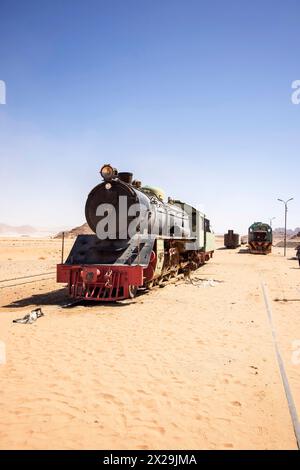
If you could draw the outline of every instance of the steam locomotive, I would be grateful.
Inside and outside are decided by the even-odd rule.
[[[272,243],[273,239],[272,230],[271,226],[265,223],[259,222],[255,222],[249,227],[248,232],[248,244],[250,253],[257,254],[266,254],[271,253],[272,249]]]
[[[85,211],[86,220],[93,234],[78,236],[65,262],[57,266],[57,282],[69,284],[69,295],[73,298],[100,301],[115,301],[134,297],[140,287],[148,288],[177,276],[179,272],[187,273],[198,268],[212,257],[214,252],[214,235],[207,217],[192,206],[180,201],[169,198],[167,203],[160,189],[148,186],[142,186],[141,182],[133,179],[132,173],[118,171],[109,164],[102,166],[100,173],[103,179],[89,194],[86,202]]]

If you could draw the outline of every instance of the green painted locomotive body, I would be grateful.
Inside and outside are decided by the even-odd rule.
[[[250,252],[254,254],[266,254],[271,253],[272,249],[273,234],[271,226],[269,224],[261,222],[255,222],[249,227],[248,234],[248,244]]]

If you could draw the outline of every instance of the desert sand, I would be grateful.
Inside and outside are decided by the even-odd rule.
[[[161,289],[157,288],[132,300],[113,305],[99,304],[62,309],[61,305],[67,298],[66,288],[55,283],[55,264],[60,261],[60,240],[21,239],[0,239],[0,339],[6,347],[6,363],[0,366],[0,449],[273,449],[296,449],[297,445],[275,354],[270,327],[261,288],[261,281],[266,283],[279,345],[296,405],[300,415],[300,365],[292,361],[293,342],[300,339],[300,272],[297,261],[290,259],[296,253],[289,248],[287,260],[282,257],[282,248],[275,248],[270,256],[245,254],[245,247],[234,250],[217,249],[212,260],[193,274],[193,284],[182,279]],[[11,320],[23,316],[36,306],[41,306],[46,315],[32,324],[14,324]],[[70,248],[73,240],[66,240],[66,249]],[[217,281],[213,283],[201,283],[205,279]]]

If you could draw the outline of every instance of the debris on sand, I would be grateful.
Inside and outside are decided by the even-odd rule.
[[[23,318],[15,319],[12,321],[15,323],[20,323],[25,324],[29,323],[30,324],[37,320],[39,318],[46,315],[42,312],[41,308],[37,308],[37,309],[31,311],[30,314],[25,315]]]
[[[198,277],[188,277],[186,280],[186,284],[192,284],[193,286],[205,288],[208,287],[214,287],[218,284],[224,282],[224,281],[217,280],[213,279],[206,279],[208,278],[203,279]]]

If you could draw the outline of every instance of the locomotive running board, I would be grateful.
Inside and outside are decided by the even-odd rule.
[[[132,238],[131,238],[127,247],[120,257],[118,259],[117,263],[123,265],[123,264],[131,266],[138,265],[146,267],[149,263],[151,253],[153,249],[155,238],[147,236],[136,235]]]
[[[96,235],[79,235],[76,240],[66,261],[63,266],[82,265],[87,265],[91,264],[96,265],[138,265],[146,267],[149,263],[154,244],[156,238],[142,235],[136,235],[128,240],[100,240]]]

